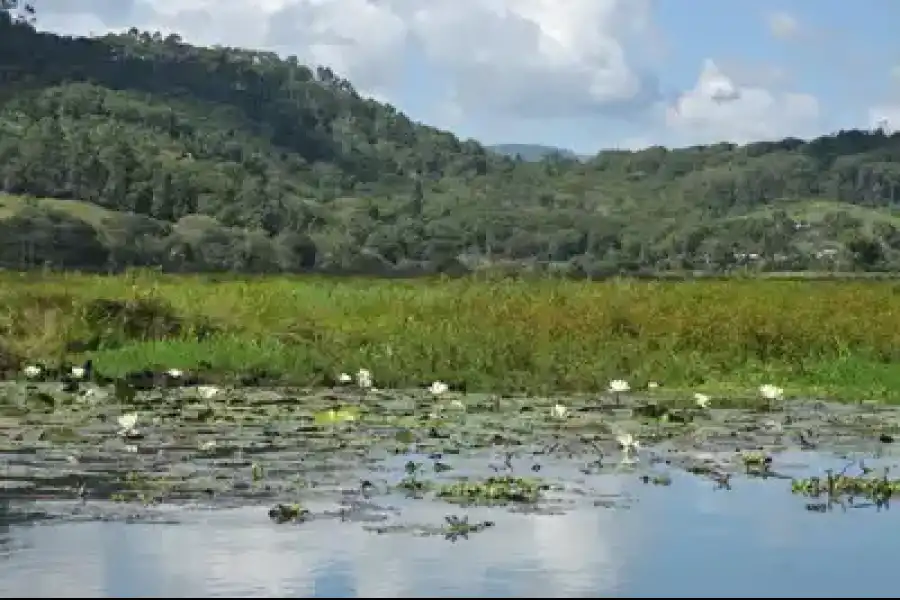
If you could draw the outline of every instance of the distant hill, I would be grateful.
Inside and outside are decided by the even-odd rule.
[[[519,156],[523,160],[531,162],[535,161],[539,161],[548,156],[554,155],[558,155],[565,158],[576,159],[580,158],[577,154],[570,150],[549,146],[533,144],[497,144],[488,146],[489,150],[505,156],[514,157]]]
[[[887,270],[900,268],[900,135],[850,130],[807,141],[789,138],[770,142],[604,152],[583,161],[536,161],[556,148],[527,145],[486,146],[413,121],[392,106],[361,97],[349,83],[325,67],[309,67],[271,53],[232,48],[191,46],[176,36],[136,31],[89,39],[41,33],[0,13],[0,268],[50,267],[115,270],[149,264],[168,270],[269,272],[314,270],[390,274],[481,269],[556,269],[584,275],[681,270]]]

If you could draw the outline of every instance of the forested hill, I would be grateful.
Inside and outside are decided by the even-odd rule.
[[[724,270],[738,267],[775,270],[884,269],[900,263],[900,137],[856,130],[807,142],[793,139],[748,145],[605,152],[584,163],[556,155],[537,162],[517,160],[411,120],[392,107],[359,96],[350,84],[325,68],[311,68],[266,52],[185,45],[178,37],[138,32],[92,39],[53,36],[0,17],[0,267],[25,268],[45,265],[86,269],[118,269],[133,265],[160,265],[170,270],[300,271],[310,269],[387,273],[486,268],[552,268],[592,274],[687,269]]]

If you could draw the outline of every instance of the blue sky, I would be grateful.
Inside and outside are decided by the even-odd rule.
[[[179,33],[190,42],[266,48],[313,63],[325,63],[352,81],[363,92],[391,102],[412,117],[488,143],[543,143],[589,153],[605,148],[758,140],[792,136],[808,137],[849,127],[870,127],[881,117],[900,129],[900,3],[883,0],[730,0],[726,2],[691,0],[262,0],[251,3],[239,0],[36,0],[42,27],[68,33],[99,33],[133,26]]]

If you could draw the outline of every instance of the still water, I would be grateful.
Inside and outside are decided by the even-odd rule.
[[[644,485],[632,475],[606,475],[606,492],[633,499],[623,507],[580,507],[558,515],[517,514],[503,509],[456,509],[455,514],[496,521],[496,526],[458,541],[400,533],[375,534],[358,524],[321,519],[301,525],[275,525],[268,520],[265,506],[207,510],[170,508],[173,524],[102,522],[20,524],[0,527],[0,595],[8,597],[570,597],[887,597],[896,592],[896,540],[900,525],[896,512],[863,507],[820,513],[805,511],[805,500],[790,494],[790,480],[736,479],[732,491],[715,489],[710,480],[675,472],[671,487]],[[436,501],[413,501],[402,505],[403,522],[439,522],[455,508]]]

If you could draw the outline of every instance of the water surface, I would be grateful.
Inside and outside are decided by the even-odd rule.
[[[0,537],[0,593],[5,597],[413,597],[432,596],[501,597],[887,597],[896,589],[895,561],[897,513],[868,506],[837,508],[824,513],[806,511],[804,499],[791,495],[789,479],[737,479],[730,491],[717,488],[707,479],[676,471],[669,486],[644,485],[633,473],[606,474],[595,478],[594,491],[629,500],[609,507],[580,503],[561,514],[519,514],[503,508],[456,508],[437,501],[392,499],[403,511],[397,522],[439,524],[448,513],[496,521],[496,526],[452,543],[442,536],[421,537],[408,532],[376,533],[355,522],[316,520],[300,525],[276,525],[266,518],[266,505],[218,509],[161,507],[158,513],[172,523],[108,521],[19,523],[3,527]],[[786,453],[777,457],[782,472],[797,475],[846,464],[847,460],[807,453]],[[7,509],[14,512],[23,508],[12,503]]]
[[[824,501],[792,494],[792,477],[822,476],[829,467],[857,478],[865,460],[867,482],[898,465],[894,440],[900,433],[900,408],[799,399],[774,405],[754,399],[739,407],[717,400],[713,409],[698,408],[690,398],[632,394],[625,398],[570,397],[558,399],[455,394],[440,398],[419,390],[289,389],[227,389],[207,397],[192,387],[140,391],[96,384],[71,392],[57,382],[11,383],[0,386],[0,596],[15,597],[884,597],[893,595],[896,514],[865,502],[871,487],[821,513],[807,509]],[[267,514],[274,505],[296,503],[309,511],[311,521],[276,524]],[[493,524],[465,537],[451,537],[446,517]],[[477,487],[479,504],[497,501],[498,484],[507,506],[460,506],[459,500]],[[624,432],[641,440],[636,462],[623,439]],[[126,416],[139,431],[121,425]]]

